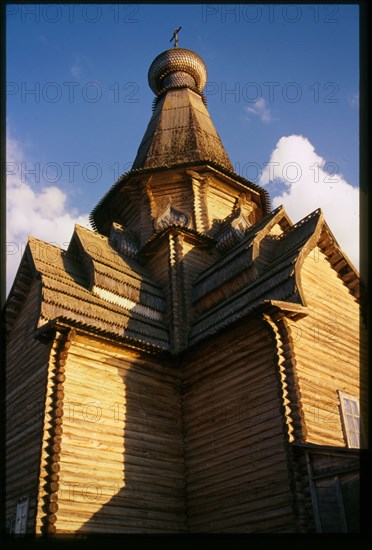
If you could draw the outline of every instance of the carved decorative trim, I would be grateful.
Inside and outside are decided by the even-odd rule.
[[[135,234],[131,231],[127,230],[119,223],[113,222],[110,233],[109,242],[114,249],[118,252],[124,256],[132,258],[136,258],[139,252],[139,243],[137,238]]]
[[[194,217],[195,229],[200,233],[206,232],[209,228],[208,206],[207,201],[207,190],[209,186],[210,175],[206,176],[192,170],[186,170],[186,174],[191,178],[194,200]]]
[[[168,264],[171,296],[171,349],[173,354],[178,354],[186,347],[187,343],[186,317],[184,279],[183,260],[183,236],[179,233],[174,233],[169,235],[169,266]]]
[[[279,312],[273,315],[263,314],[263,318],[269,327],[276,346],[276,358],[281,389],[282,406],[285,422],[285,429],[287,442],[286,449],[290,481],[293,497],[293,511],[296,518],[298,532],[308,532],[309,518],[308,510],[302,496],[305,490],[302,469],[291,444],[295,442],[304,442],[306,438],[306,427],[302,408],[301,397],[296,370],[296,360],[291,329],[283,313]]]
[[[180,211],[174,208],[170,200],[165,209],[157,218],[154,222],[154,227],[156,231],[160,231],[168,227],[181,227],[185,228],[189,227],[190,223],[190,216],[186,213]]]
[[[51,351],[49,363],[47,400],[45,408],[43,451],[44,457],[41,462],[40,469],[40,482],[38,500],[38,516],[42,510],[44,514],[40,517],[41,525],[41,533],[47,536],[53,536],[56,532],[56,527],[58,507],[58,498],[60,475],[60,456],[63,430],[64,396],[65,367],[69,351],[75,335],[75,330],[71,329],[66,333],[57,331]]]
[[[143,187],[147,196],[149,202],[150,208],[150,214],[153,221],[156,217],[156,202],[154,198],[150,184],[153,178],[153,176],[148,177],[145,181],[144,179],[144,183]]]
[[[243,210],[239,207],[221,223],[221,229],[217,238],[217,248],[220,250],[228,250],[234,246],[243,239],[246,233],[251,226],[250,222],[242,211]]]

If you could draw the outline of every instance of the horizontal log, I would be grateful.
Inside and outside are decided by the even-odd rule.
[[[217,346],[218,351],[208,353],[211,350],[207,346],[204,353],[196,352],[192,355],[190,354],[185,357],[184,366],[186,382],[191,384],[199,380],[200,377],[213,376],[219,371],[225,369],[227,365],[234,365],[235,367],[240,363],[245,364],[251,355],[251,350],[256,352],[260,351],[265,356],[271,353],[266,349],[271,340],[266,332],[260,332],[258,341],[254,340],[254,334],[250,335],[242,330],[241,332],[244,334],[246,339],[245,343],[250,345],[239,346],[242,342],[242,337],[235,342],[228,339],[223,339],[224,345]],[[221,357],[226,357],[225,364],[221,366]],[[200,365],[204,366],[200,370]]]
[[[177,396],[173,395],[166,399],[156,394],[151,388],[147,388],[147,395],[138,394],[132,391],[129,384],[126,389],[123,387],[116,391],[112,388],[107,387],[105,391],[100,391],[98,385],[94,388],[84,387],[76,380],[74,381],[70,380],[65,389],[65,403],[67,407],[72,407],[76,412],[84,410],[93,404],[92,408],[99,407],[101,419],[106,418],[116,417],[115,411],[115,407],[127,405],[127,408],[134,412],[136,410],[147,415],[166,417],[170,418],[174,420],[175,412],[181,406]],[[87,417],[91,416],[88,410]]]
[[[212,381],[210,384],[210,394],[202,400],[199,395],[199,392],[195,392],[195,395],[189,397],[187,405],[184,408],[188,424],[192,428],[195,424],[199,430],[202,425],[209,422],[213,419],[222,423],[229,422],[231,418],[237,419],[250,418],[256,415],[258,410],[261,414],[269,410],[276,410],[279,417],[281,401],[278,394],[279,389],[278,384],[277,377],[273,375],[269,377],[263,377],[262,381],[254,387],[242,381],[239,393],[239,386],[234,387],[233,390],[215,394]],[[220,381],[220,387],[224,387],[224,380]],[[272,419],[277,415],[272,414]]]
[[[7,391],[5,397],[5,402],[11,404],[15,400],[17,395],[22,394],[27,394],[29,390],[34,391],[34,388],[38,387],[41,389],[45,389],[46,381],[47,363],[43,363],[40,367],[36,369],[28,376],[26,380],[21,380],[20,384],[14,387],[12,391],[7,387]],[[12,363],[11,358],[7,358],[7,362],[10,368],[16,369],[15,363]],[[16,357],[19,357],[19,348],[17,351]]]
[[[226,521],[229,516],[235,520],[235,517],[245,513],[248,519],[250,514],[261,510],[263,518],[267,510],[272,510],[274,506],[279,509],[283,507],[289,507],[292,497],[288,486],[285,491],[284,487],[281,494],[273,494],[269,496],[259,493],[255,493],[251,499],[243,496],[238,497],[236,504],[232,498],[230,503],[226,498],[220,498],[213,501],[209,499],[205,500],[204,504],[197,506],[193,502],[191,505],[189,515],[191,521],[195,518],[199,520],[204,517],[208,521],[221,519]]]
[[[43,427],[43,418],[35,418],[34,419],[23,416],[23,422],[12,423],[7,426],[7,444],[8,448],[12,447],[15,449],[22,449],[26,445],[36,445],[40,446],[40,441],[37,437],[41,437],[41,431]]]
[[[176,383],[177,381],[173,379],[171,382],[164,380],[158,382],[148,376],[144,376],[142,371],[138,369],[134,369],[122,375],[118,372],[113,371],[116,367],[111,368],[109,372],[105,369],[98,369],[95,365],[88,361],[83,357],[70,357],[70,360],[67,371],[68,375],[68,382],[71,380],[79,380],[84,379],[84,386],[92,386],[93,388],[97,386],[97,371],[105,375],[105,381],[102,385],[103,389],[112,387],[120,391],[131,383],[132,387],[137,389],[140,394],[142,386],[154,388],[155,391],[166,398],[175,393]],[[95,362],[100,361],[96,357]]]
[[[111,354],[107,349],[113,347],[97,339],[95,346],[94,340],[83,338],[87,345],[81,343],[81,336],[75,338],[74,346],[70,350],[69,357],[82,354],[85,357],[93,361],[99,361],[100,369],[111,371],[113,366],[130,372],[134,365],[140,368],[144,376],[149,376],[155,382],[157,379],[161,384],[165,381],[173,382],[179,378],[179,373],[169,365],[163,366],[167,361],[163,359],[159,361],[143,354],[139,354],[129,349],[124,349],[120,347],[114,347],[114,350]]]
[[[185,382],[184,401],[187,403],[189,393],[207,397],[210,392],[209,385],[204,384],[207,381],[214,381],[213,387],[220,391],[221,389],[217,381],[222,376],[225,384],[233,386],[240,383],[245,383],[248,385],[250,381],[252,391],[252,381],[259,379],[264,376],[273,377],[275,371],[268,366],[273,364],[274,353],[269,355],[265,354],[265,357],[259,356],[251,356],[249,363],[246,359],[243,364],[235,363],[230,361],[230,355],[225,362],[225,357],[221,355],[220,359],[219,368],[220,372],[215,372],[209,375],[206,372],[192,383],[190,378],[186,375]]]
[[[47,523],[51,524],[55,524],[57,520],[57,515],[55,514],[49,514],[47,518]]]
[[[359,282],[358,278],[352,273],[344,275],[340,274],[325,262],[324,263],[320,261],[316,265],[309,269],[307,265],[303,270],[302,280],[304,281],[305,277],[307,278],[311,285],[311,289],[315,292],[320,286],[324,288],[325,287],[332,288],[333,292],[332,291],[333,296],[340,296],[344,297],[343,303],[349,307],[353,303],[356,305],[355,299],[350,292],[351,281],[353,281],[356,287]],[[303,285],[307,285],[303,281]]]
[[[140,487],[127,490],[125,487],[117,493],[113,495],[106,495],[101,492],[99,486],[93,485],[81,488],[75,486],[73,491],[67,492],[69,498],[63,498],[64,492],[59,500],[59,515],[71,509],[71,513],[80,509],[89,518],[92,513],[102,510],[105,517],[125,516],[125,512],[128,511],[127,515],[135,518],[146,517],[152,517],[160,519],[172,519],[185,516],[183,498],[168,497],[161,500],[161,495],[143,493]]]
[[[223,467],[210,468],[209,472],[204,474],[202,472],[192,473],[188,474],[188,495],[192,492],[203,492],[206,487],[217,484],[223,489],[233,486],[244,481],[255,482],[264,484],[269,482],[276,483],[279,481],[288,481],[287,465],[283,461],[283,457],[270,460],[266,459],[260,464],[258,459],[256,462],[251,462],[249,469],[245,467],[244,455],[241,459],[235,459],[234,470],[227,474]]]
[[[284,448],[285,442],[283,431],[278,431],[273,434],[270,426],[266,431],[259,430],[253,434],[249,430],[241,429],[231,433],[229,430],[220,432],[213,432],[196,441],[192,437],[189,442],[185,442],[185,449],[187,453],[187,462],[203,462],[204,456],[214,456],[218,453],[219,456],[227,455],[241,448],[246,448],[248,453],[257,454],[266,449],[272,448],[276,446],[280,449]]]
[[[238,521],[226,521],[222,526],[220,522],[210,522],[206,521],[200,525],[200,523],[196,524],[190,523],[190,529],[194,532],[202,532],[208,534],[218,533],[219,534],[254,534],[256,535],[274,533],[274,534],[281,533],[293,533],[297,532],[297,527],[292,513],[289,511],[284,511],[282,515],[275,517],[271,517],[267,519],[263,518],[249,518],[249,520],[242,514]]]
[[[188,436],[187,430],[185,434],[185,444],[193,446],[197,444],[199,439],[216,437],[218,438],[227,437],[236,430],[244,430],[246,433],[246,437],[253,441],[257,434],[260,441],[267,440],[271,437],[278,436],[283,437],[282,432],[283,420],[278,419],[277,424],[273,426],[273,421],[275,418],[270,413],[266,414],[264,410],[261,414],[257,414],[249,418],[241,418],[238,424],[234,418],[231,419],[231,425],[227,424],[221,428],[219,424],[213,426],[213,424],[199,427],[194,433],[190,433],[190,439]]]
[[[116,472],[106,469],[103,474],[100,469],[83,469],[77,470],[72,467],[70,468],[66,464],[61,481],[61,491],[67,490],[77,484],[77,487],[89,487],[91,483],[100,485],[102,489],[103,494],[107,493],[112,495],[116,494],[123,488],[140,488],[142,493],[144,492],[154,494],[158,500],[167,499],[178,499],[184,497],[185,489],[183,476],[176,477],[170,477],[154,475],[154,471],[149,471],[145,473],[132,468],[128,474],[129,481],[126,480],[126,474],[121,471]]]
[[[181,526],[173,529],[169,526],[160,526],[156,527],[143,522],[142,524],[137,522],[132,523],[127,521],[114,524],[110,521],[109,523],[105,522],[88,522],[81,525],[76,522],[70,522],[64,521],[58,528],[57,535],[68,535],[77,531],[80,538],[90,534],[94,535],[105,534],[115,535],[136,534],[146,535],[170,533],[181,533],[185,531],[185,528]]]
[[[84,457],[90,454],[97,458],[111,457],[114,462],[126,460],[128,456],[139,457],[148,460],[150,456],[153,461],[166,461],[170,464],[177,464],[181,462],[183,458],[181,453],[167,453],[167,447],[165,447],[159,451],[140,445],[135,445],[132,443],[123,442],[114,452],[113,447],[108,445],[104,446],[101,445],[97,446],[90,445],[88,440],[84,446],[84,442],[78,442],[72,439],[66,448],[62,450],[62,458],[67,452],[71,455]],[[86,446],[88,443],[88,449]]]
[[[124,488],[119,494],[108,498],[106,503],[106,498],[98,495],[80,492],[76,490],[73,495],[73,499],[60,499],[59,503],[58,524],[65,517],[78,518],[93,519],[93,514],[96,514],[98,521],[100,515],[114,521],[122,521],[125,525],[124,517],[131,518],[138,521],[142,518],[146,519],[162,521],[171,521],[177,519],[184,519],[185,516],[182,499],[164,499],[162,502],[153,495],[149,495],[152,501],[146,501],[145,497],[139,491],[139,496],[140,500],[137,500],[133,491],[127,497]]]
[[[55,514],[58,512],[59,506],[57,503],[58,502],[50,502],[45,506],[47,514],[48,513]]]
[[[154,452],[165,459],[168,457],[178,457],[183,455],[183,445],[179,439],[164,441],[159,437],[156,442],[151,436],[145,437],[149,434],[144,435],[139,433],[125,431],[125,438],[118,438],[107,433],[94,439],[86,439],[85,444],[89,446],[93,453],[95,448],[106,450],[117,448],[124,452],[124,444],[126,449],[137,449],[141,452],[153,455]],[[66,449],[71,442],[73,445],[76,440],[73,434],[69,430],[68,438],[65,442]],[[108,436],[107,439],[103,439],[103,435]],[[80,445],[84,448],[84,442]],[[65,447],[62,445],[62,452]]]
[[[10,481],[14,475],[22,475],[22,470],[24,476],[27,477],[26,469],[26,465],[30,470],[34,469],[37,470],[38,466],[38,457],[40,453],[40,448],[35,447],[30,449],[24,449],[22,456],[22,461],[19,460],[19,453],[14,453],[10,450],[7,456],[7,480],[10,484]]]
[[[63,455],[63,460],[61,460],[61,476],[69,469],[78,467],[85,468],[91,468],[93,472],[98,463],[100,468],[105,468],[117,475],[122,471],[125,463],[126,470],[133,468],[138,470],[138,472],[149,473],[156,470],[158,476],[163,475],[170,478],[172,477],[177,479],[182,472],[183,466],[182,459],[177,462],[173,461],[153,460],[150,458],[145,458],[135,455],[127,455],[121,461],[115,461],[115,454],[108,455],[108,453],[98,453],[94,456],[89,455],[87,452],[86,457],[79,453],[77,457],[74,453],[65,451]]]

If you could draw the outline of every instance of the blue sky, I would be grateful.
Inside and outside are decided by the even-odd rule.
[[[153,59],[171,45],[169,41],[175,27],[182,25],[179,46],[195,50],[205,61],[208,71],[207,97],[209,112],[237,172],[269,189],[273,206],[283,203],[294,223],[319,206],[323,208],[331,229],[354,264],[358,266],[359,113],[359,9],[357,5],[256,5],[232,4],[148,5],[132,4],[112,5],[8,5],[7,26],[7,121],[8,151],[7,255],[9,287],[29,233],[65,247],[72,233],[74,221],[86,225],[88,214],[121,173],[129,169],[150,118],[153,95],[147,83],[147,71]]]

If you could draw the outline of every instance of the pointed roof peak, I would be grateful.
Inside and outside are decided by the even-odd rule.
[[[203,91],[207,81],[207,68],[201,57],[193,51],[176,46],[163,52],[156,57],[149,68],[148,75],[149,86],[157,96],[154,105],[153,114],[134,161],[132,169],[155,168],[162,168],[198,162],[213,162],[225,169],[233,171],[232,165],[206,107],[206,101]]]
[[[159,99],[147,129],[138,150],[132,169],[149,168],[162,168],[205,161],[206,163],[213,162],[229,171],[233,171],[233,167],[220,139],[218,133],[200,96],[188,87],[176,90],[171,89]]]

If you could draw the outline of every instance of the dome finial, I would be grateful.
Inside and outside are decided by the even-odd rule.
[[[181,26],[176,29],[175,30],[173,35],[171,39],[170,38],[170,42],[175,41],[174,46],[176,48],[178,48],[178,40],[179,42],[178,35],[179,31],[183,28]]]
[[[149,84],[154,93],[159,96],[167,90],[178,88],[189,88],[201,94],[207,81],[207,70],[204,61],[195,52],[176,46],[163,52],[156,57],[149,68],[148,77]],[[174,38],[177,45],[177,35]]]

